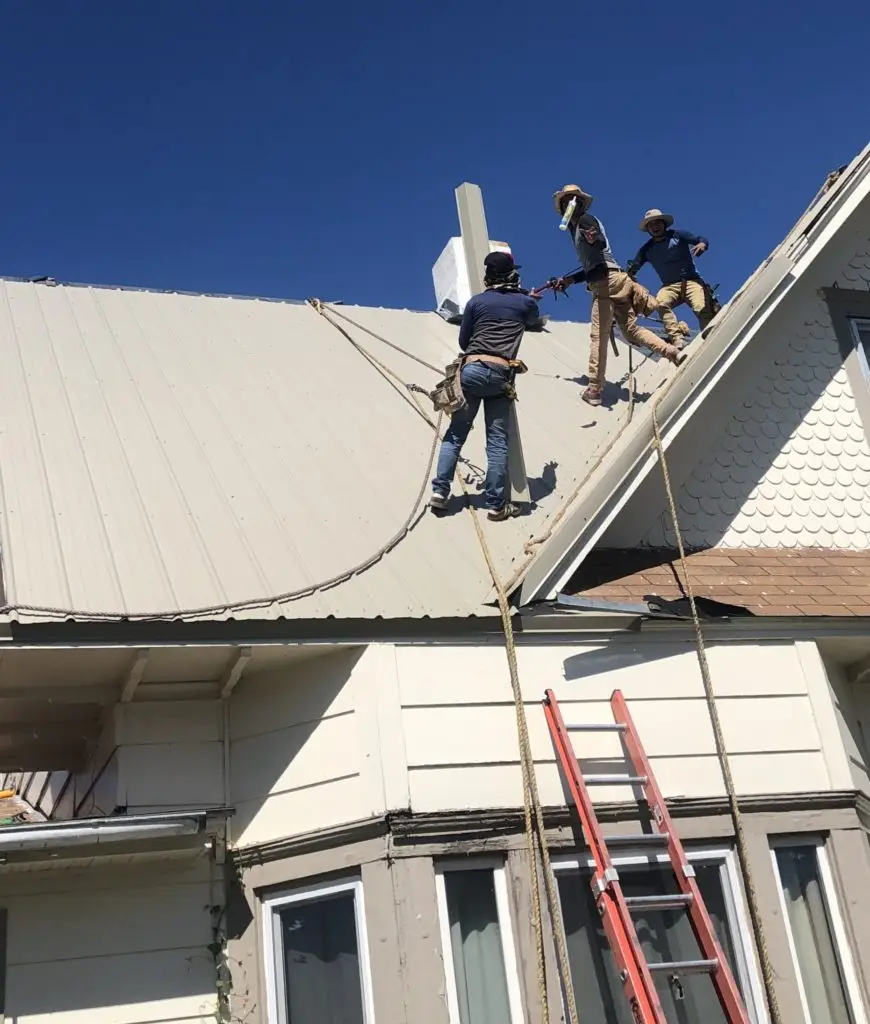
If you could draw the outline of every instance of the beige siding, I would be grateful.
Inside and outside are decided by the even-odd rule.
[[[533,753],[538,765],[542,800],[553,805],[565,800],[540,701],[546,687],[554,688],[567,723],[608,721],[610,693],[617,687],[624,692],[663,789],[668,796],[704,797],[722,795],[724,791],[694,649],[689,645],[650,643],[628,647],[521,647],[520,666]],[[465,807],[505,807],[519,804],[522,794],[514,713],[504,653],[496,648],[404,648],[397,651],[412,806],[416,812]],[[710,649],[710,659],[725,736],[738,789],[745,794],[829,789],[831,782],[803,671],[792,644],[734,644]],[[587,771],[618,771],[619,742],[609,734],[578,736],[577,749]],[[622,787],[595,790],[600,800],[626,799],[627,791]]]
[[[232,834],[239,844],[262,842],[379,814],[386,809],[387,793],[401,804],[407,785],[400,726],[394,650],[391,646],[373,645],[363,650],[346,650],[243,681],[230,703],[230,799],[237,811]]]
[[[183,865],[173,862],[147,868],[118,869],[105,867],[84,872],[50,871],[0,877],[0,905],[8,910],[6,1019],[17,1024],[147,1024],[166,1021],[176,1024],[213,1021],[215,1006],[215,967],[207,947],[212,938],[208,905],[214,900],[205,862]]]

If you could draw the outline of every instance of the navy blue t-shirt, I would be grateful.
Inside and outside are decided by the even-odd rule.
[[[476,354],[497,356],[509,360],[516,358],[525,329],[538,325],[540,318],[538,303],[527,294],[516,290],[493,288],[473,296],[465,307],[458,340],[460,349],[468,355]]]
[[[660,278],[663,285],[669,285],[688,280],[700,280],[690,248],[699,243],[708,244],[707,239],[682,230],[670,228],[666,231],[664,238],[658,241],[651,238],[641,246],[633,262],[634,268],[638,269],[649,261]]]

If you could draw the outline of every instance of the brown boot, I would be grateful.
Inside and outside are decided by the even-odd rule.
[[[590,384],[581,394],[581,399],[591,406],[600,406],[602,403],[602,386],[594,386]]]
[[[676,366],[679,367],[688,358],[688,354],[675,346],[671,346],[669,350],[666,354],[666,358]]]

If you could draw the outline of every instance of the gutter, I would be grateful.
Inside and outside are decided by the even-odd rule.
[[[80,846],[109,846],[114,843],[146,842],[199,835],[215,834],[217,829],[213,821],[218,812],[202,810],[193,812],[178,812],[130,816],[117,816],[56,822],[43,822],[0,829],[0,856],[10,852],[25,852],[65,849]]]

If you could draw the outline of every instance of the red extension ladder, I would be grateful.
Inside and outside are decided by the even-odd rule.
[[[653,973],[664,972],[670,974],[709,973],[728,1024],[751,1024],[738,988],[723,954],[695,879],[694,869],[688,862],[621,691],[615,690],[610,701],[614,719],[612,723],[565,726],[554,692],[547,689],[543,703],[548,726],[595,866],[592,882],[593,894],[636,1024],[668,1024],[653,981]],[[632,918],[632,911],[684,909],[688,914],[703,959],[681,962],[647,963]],[[665,846],[680,895],[625,897],[607,843],[625,846]],[[655,831],[633,836],[605,837],[587,788],[594,785],[628,785],[641,787]],[[617,732],[621,735],[631,775],[583,775],[568,732]]]

